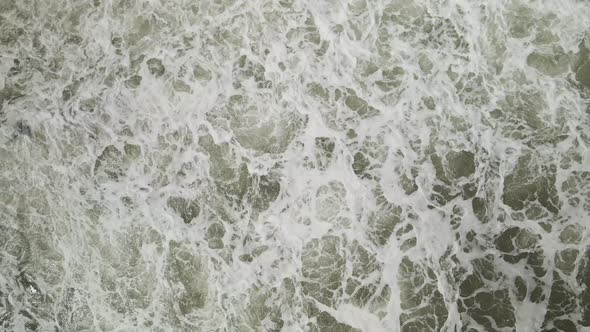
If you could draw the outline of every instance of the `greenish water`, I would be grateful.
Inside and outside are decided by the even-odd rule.
[[[590,331],[590,2],[581,0],[551,1],[522,1],[242,0],[92,0],[0,0],[0,331],[404,331]]]

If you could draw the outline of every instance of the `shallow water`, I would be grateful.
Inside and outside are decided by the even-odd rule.
[[[582,0],[546,1],[512,1],[252,0],[165,1],[111,0],[0,0],[0,328],[12,331],[590,331],[590,2]]]

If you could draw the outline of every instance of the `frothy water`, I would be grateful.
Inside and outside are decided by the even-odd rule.
[[[0,0],[0,328],[12,331],[589,331],[590,321],[590,2],[582,0],[536,1],[228,0],[92,0]]]

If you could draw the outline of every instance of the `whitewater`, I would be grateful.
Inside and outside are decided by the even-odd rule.
[[[444,331],[590,331],[590,1],[584,0],[69,0],[0,0],[0,331],[315,331],[319,332]]]

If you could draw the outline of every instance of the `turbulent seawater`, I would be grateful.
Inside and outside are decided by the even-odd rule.
[[[0,331],[308,331],[343,332],[416,331],[590,331],[590,2],[586,0],[456,0],[0,0]]]

